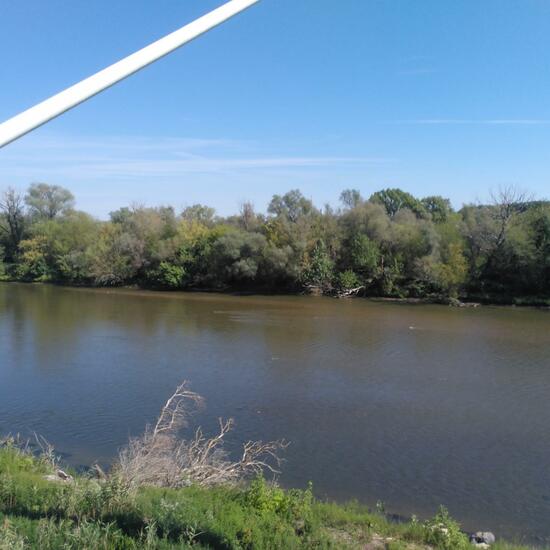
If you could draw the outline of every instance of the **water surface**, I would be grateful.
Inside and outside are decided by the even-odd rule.
[[[196,418],[207,430],[213,430],[219,416],[236,418],[236,428],[229,447],[247,439],[290,439],[281,481],[284,485],[303,486],[312,479],[317,495],[340,500],[355,498],[370,505],[383,500],[387,509],[398,514],[428,516],[443,502],[467,529],[490,529],[501,535],[550,542],[550,312],[515,308],[454,309],[441,306],[421,306],[303,297],[248,297],[75,289],[36,285],[0,284],[0,433],[44,434],[74,465],[109,461],[130,435],[140,433],[181,380],[191,380],[192,388],[207,398],[207,408]]]

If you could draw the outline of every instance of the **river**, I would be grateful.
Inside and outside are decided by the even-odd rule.
[[[428,517],[443,503],[466,529],[482,529],[519,540],[550,542],[550,312],[532,309],[487,307],[468,309],[308,297],[239,296],[61,288],[52,286],[2,283],[0,287],[0,433],[38,433],[50,440],[70,464],[108,463],[130,435],[140,434],[182,379],[206,398],[206,407],[193,419],[208,431],[215,430],[218,417],[234,417],[237,426],[228,441],[230,451],[247,439],[289,439],[280,481],[284,486],[304,487],[310,479],[318,497],[340,500],[356,499],[371,505],[380,500],[391,513]]]

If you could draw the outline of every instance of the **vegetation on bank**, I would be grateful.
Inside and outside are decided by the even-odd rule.
[[[109,473],[96,466],[84,475],[60,470],[58,460],[51,446],[37,438],[40,453],[9,437],[0,442],[0,550],[49,549],[123,550],[138,549],[206,548],[223,550],[326,549],[428,549],[459,550],[471,547],[469,539],[443,508],[430,520],[421,523],[416,518],[400,523],[390,522],[380,509],[374,512],[356,503],[339,505],[314,499],[311,484],[306,490],[284,490],[262,477],[266,471],[274,472],[281,459],[276,453],[285,447],[283,442],[246,442],[239,460],[231,460],[223,447],[224,438],[232,423],[220,420],[220,432],[208,438],[199,427],[189,439],[181,439],[180,430],[190,419],[194,409],[202,404],[202,399],[183,383],[164,405],[155,426],[147,427],[142,437],[133,438],[120,452]],[[491,548],[513,550],[522,548],[499,542]]]
[[[68,190],[47,184],[32,184],[25,197],[8,188],[0,198],[0,279],[28,281],[50,281],[67,284],[104,286],[131,285],[161,289],[223,289],[296,292],[310,289],[326,293],[355,291],[370,296],[446,299],[458,297],[478,301],[550,305],[550,202],[530,200],[512,189],[502,190],[489,205],[467,205],[455,212],[447,199],[437,196],[419,199],[399,189],[380,190],[366,200],[355,189],[342,192],[340,209],[317,208],[297,190],[273,197],[265,214],[257,213],[249,202],[242,205],[237,216],[217,217],[212,207],[193,205],[178,213],[171,207],[125,207],[111,213],[109,221],[100,221],[74,208],[74,198]]]
[[[431,520],[424,522],[413,520],[403,523],[392,523],[382,515],[357,504],[339,505],[321,502],[313,497],[311,489],[285,491],[259,477],[246,485],[220,485],[205,487],[196,484],[177,489],[149,486],[130,487],[115,475],[100,479],[90,475],[75,475],[68,481],[46,479],[56,471],[46,458],[34,455],[6,441],[0,449],[0,550],[34,549],[47,550],[71,549],[104,550],[195,548],[232,549],[367,548],[386,548],[391,550],[437,548],[449,550],[471,548],[467,536],[460,532],[458,525],[443,509]],[[498,542],[490,548],[497,550],[519,550],[523,547]]]

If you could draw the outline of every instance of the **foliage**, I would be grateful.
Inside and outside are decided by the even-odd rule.
[[[1,281],[7,278],[6,268],[4,260],[5,256],[4,246],[0,245],[0,281]]]
[[[44,219],[54,219],[59,215],[67,212],[74,207],[74,197],[70,191],[57,185],[49,185],[45,183],[33,183],[29,188],[25,200],[31,215],[32,216]]]
[[[313,500],[313,491],[311,482],[306,490],[284,490],[272,483],[267,483],[262,476],[259,476],[251,482],[250,486],[244,493],[244,499],[246,503],[262,513],[267,513],[274,512],[292,520],[303,519],[311,520]]]
[[[350,290],[356,288],[361,284],[359,278],[355,272],[351,270],[345,270],[347,271],[340,272],[337,277],[337,285],[339,289],[343,291]]]
[[[304,197],[299,190],[292,190],[282,196],[274,195],[268,207],[268,213],[283,218],[292,223],[297,223],[301,217],[310,215],[314,210],[312,202]]]
[[[225,284],[249,282],[255,281],[264,256],[264,251],[267,245],[267,240],[263,235],[255,233],[247,233],[243,231],[231,231],[221,236],[213,243],[207,259],[210,267],[210,275],[214,277],[214,282]]]
[[[452,208],[449,199],[446,199],[440,196],[430,196],[422,199],[421,202],[426,211],[431,215],[432,220],[436,223],[443,223],[447,221],[452,212]]]
[[[20,254],[17,266],[17,273],[18,277],[24,280],[44,281],[50,279],[50,269],[48,264],[47,251],[47,240],[42,236],[28,239],[21,241],[20,246]]]
[[[206,225],[210,225],[214,222],[215,216],[215,209],[204,205],[198,204],[193,205],[184,209],[181,216],[183,220],[190,221],[194,221]]]
[[[445,550],[465,550],[471,546],[466,535],[460,531],[460,527],[458,523],[450,517],[447,510],[442,506],[438,513],[431,519],[426,522],[424,527],[425,533],[425,542],[433,546],[438,549]]]
[[[496,302],[545,304],[550,298],[550,202],[530,200],[512,189],[501,190],[488,205],[465,205],[459,212],[454,211],[448,199],[436,195],[419,199],[400,189],[384,189],[364,200],[356,189],[347,189],[341,193],[342,209],[336,211],[327,205],[321,211],[297,189],[272,198],[265,215],[257,213],[251,203],[243,202],[238,215],[220,218],[212,208],[197,203],[178,214],[172,207],[124,207],[111,213],[109,221],[100,221],[75,209],[71,192],[48,184],[32,184],[24,199],[12,189],[7,189],[0,200],[0,277],[30,281],[51,281],[80,285],[134,285],[162,289],[238,289],[294,292],[314,288],[327,293],[363,285],[366,295],[405,297],[469,298]]]
[[[25,218],[23,206],[23,198],[13,189],[8,187],[0,197],[0,236],[3,241],[3,252],[2,257],[6,257],[8,260],[13,261],[17,253],[18,247],[23,237],[25,226]]]
[[[408,193],[399,189],[392,189],[388,188],[374,193],[369,200],[372,202],[377,202],[382,204],[390,217],[394,217],[401,209],[407,209],[411,211],[419,217],[426,217],[427,212],[423,203]]]
[[[315,245],[311,252],[305,256],[302,271],[302,281],[304,285],[318,287],[322,289],[330,289],[331,283],[333,276],[333,263],[328,253],[325,243],[320,239]]]
[[[352,269],[357,273],[361,274],[364,279],[376,276],[380,261],[380,250],[377,244],[366,235],[360,234],[352,237],[349,247],[349,262]]]
[[[346,209],[352,209],[358,206],[363,201],[362,197],[360,193],[357,189],[347,189],[342,192],[340,196],[340,200]]]
[[[139,260],[136,256],[141,248],[141,244],[131,235],[123,232],[119,224],[105,224],[101,228],[96,242],[92,248],[93,262],[90,270],[90,274],[95,284],[103,286],[113,286],[131,283],[135,279]]]
[[[467,278],[467,262],[460,245],[457,243],[451,243],[443,256],[441,261],[436,265],[435,270],[436,283],[445,294],[451,297],[457,297],[461,289],[466,282]]]
[[[186,271],[184,267],[180,265],[176,265],[166,261],[162,261],[156,269],[148,273],[148,280],[152,286],[174,290],[184,286],[186,279]]]
[[[28,448],[21,448],[8,439],[0,447],[0,550],[57,549],[103,549],[107,550],[208,548],[221,550],[268,549],[278,548],[329,549],[364,548],[370,540],[389,548],[406,549],[431,548],[445,550],[465,549],[470,547],[466,536],[444,508],[433,518],[422,523],[414,517],[408,522],[392,523],[379,511],[373,511],[355,502],[340,504],[319,501],[314,498],[311,485],[305,490],[285,490],[259,476],[248,485],[203,487],[195,485],[178,489],[164,488],[141,485],[131,490],[114,476],[96,479],[88,475],[75,475],[72,482],[48,481],[44,476],[53,472],[49,460],[31,453]],[[492,548],[496,550],[527,550],[522,547],[498,541]]]

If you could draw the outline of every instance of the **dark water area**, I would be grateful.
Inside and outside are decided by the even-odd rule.
[[[515,540],[550,542],[550,312],[532,309],[504,308],[455,309],[442,306],[408,305],[306,297],[237,297],[218,295],[72,289],[38,285],[0,284],[0,433],[43,434],[73,465],[109,462],[130,435],[140,434],[181,380],[190,380],[193,389],[205,397],[207,405],[195,418],[208,431],[215,429],[218,417],[234,417],[237,425],[228,443],[231,449],[248,439],[289,439],[280,482],[286,486],[304,487],[310,479],[318,497],[339,500],[355,499],[371,505],[381,500],[388,511],[404,515],[430,516],[444,503],[467,530],[489,530]]]

